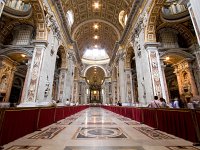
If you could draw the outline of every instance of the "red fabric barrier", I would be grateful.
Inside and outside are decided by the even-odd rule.
[[[143,109],[143,123],[150,126],[154,128],[157,128],[157,120],[156,113],[156,109]]]
[[[131,107],[127,107],[126,110],[126,117],[131,119],[132,117],[132,108]]]
[[[196,115],[197,123],[200,130],[200,110],[198,110],[196,111]]]
[[[198,141],[195,129],[195,127],[192,116],[192,112],[190,110],[186,111],[188,110],[157,110],[158,122],[158,128],[159,130],[164,131],[170,134],[172,134],[179,137],[193,142],[197,142]]]
[[[30,110],[22,109],[24,110],[6,110],[3,118],[2,129],[0,135],[0,145],[3,145],[8,143],[27,134],[34,132],[37,128],[37,119],[39,110],[38,109],[34,109]]]
[[[54,121],[55,109],[56,108],[51,107],[53,108],[41,108],[39,112],[38,127],[38,129],[40,129],[44,127],[54,123],[55,119]]]
[[[143,110],[139,108],[132,108],[132,119],[138,121],[139,122],[143,122],[143,115],[142,117],[143,113],[142,115]]]
[[[70,115],[70,109],[69,108],[71,107],[65,107],[64,110],[64,118],[71,116]]]
[[[57,109],[56,107],[55,116],[55,120],[56,122],[62,119],[64,119],[64,107],[58,107]]]

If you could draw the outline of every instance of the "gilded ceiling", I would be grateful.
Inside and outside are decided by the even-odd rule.
[[[109,56],[111,56],[111,52],[116,41],[119,40],[118,36],[115,30],[110,26],[104,23],[100,22],[94,22],[96,23],[91,22],[81,26],[74,36],[74,39],[76,39],[78,46],[81,51],[80,55],[83,55],[84,51],[87,49],[95,48],[93,47],[96,45],[100,48],[107,50]],[[94,29],[93,25],[98,24],[98,29]],[[94,39],[95,36],[97,36],[97,39]]]
[[[68,10],[72,10],[74,14],[74,22],[72,26],[71,33],[72,31],[72,37],[77,41],[78,45],[78,46],[81,51],[80,55],[82,56],[86,48],[90,48],[95,45],[99,45],[100,48],[104,48],[106,49],[109,56],[111,56],[112,51],[114,47],[116,41],[119,40],[120,36],[123,32],[123,28],[121,24],[119,22],[119,13],[123,10],[124,10],[128,13],[132,5],[133,0],[62,0],[62,3],[65,14],[66,14]],[[98,30],[94,30],[93,26],[95,22],[99,24],[99,26]],[[95,3],[99,3],[99,8],[95,9],[94,5]],[[98,39],[95,40],[93,36],[97,35]]]

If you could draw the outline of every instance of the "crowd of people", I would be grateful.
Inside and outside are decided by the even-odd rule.
[[[187,102],[177,97],[176,96],[173,100],[172,98],[168,104],[165,99],[161,97],[159,100],[158,96],[154,96],[154,100],[152,100],[148,106],[148,107],[153,108],[175,108],[177,109],[182,108],[186,108],[191,109],[200,108],[200,97],[198,96],[192,97],[191,99],[187,100]]]

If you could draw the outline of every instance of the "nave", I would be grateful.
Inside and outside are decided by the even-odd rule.
[[[198,150],[198,148],[192,146],[192,143],[176,137],[154,129],[145,125],[106,110],[102,108],[96,107],[91,107],[71,116],[64,119],[56,123],[44,128],[40,131],[35,132],[27,135],[6,145],[4,145],[4,149],[9,150],[74,150]]]

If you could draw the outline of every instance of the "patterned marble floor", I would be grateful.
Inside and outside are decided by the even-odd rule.
[[[119,115],[113,113],[103,109],[94,107],[96,108],[90,108],[79,113],[64,119],[56,123],[42,129],[42,131],[38,131],[23,137],[8,144],[4,145],[4,149],[9,150],[200,150],[200,148],[192,146],[192,143],[168,134],[153,129],[147,126]]]

